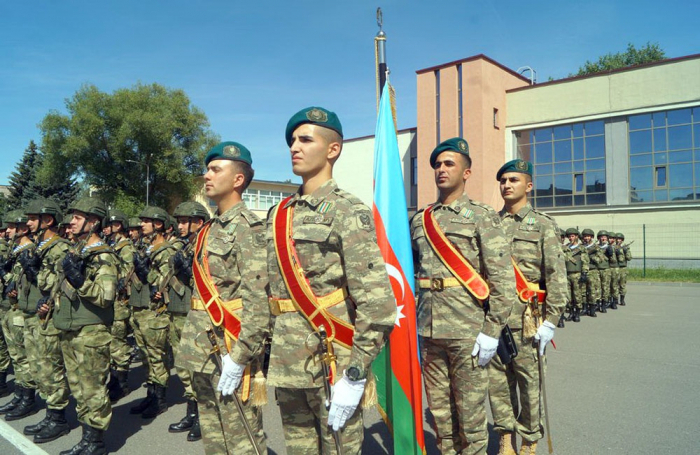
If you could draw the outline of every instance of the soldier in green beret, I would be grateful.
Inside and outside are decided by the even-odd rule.
[[[514,454],[513,442],[517,433],[522,439],[521,455],[535,454],[538,440],[543,437],[543,420],[540,390],[540,362],[544,362],[545,347],[554,337],[555,327],[565,306],[567,296],[566,269],[558,236],[558,226],[552,218],[532,208],[527,200],[533,188],[532,175],[532,163],[518,159],[505,163],[497,173],[504,205],[500,213],[515,265],[529,285],[525,289],[538,288],[537,297],[527,297],[518,288],[519,298],[510,315],[508,322],[516,342],[518,354],[509,364],[503,364],[498,356],[489,365],[489,394],[495,429],[501,436],[501,454]],[[519,394],[514,390],[518,384]]]
[[[488,441],[486,398],[489,384],[488,367],[494,360],[501,333],[515,300],[515,280],[510,257],[504,253],[509,247],[499,216],[490,206],[471,200],[465,191],[465,185],[471,175],[472,162],[467,141],[456,136],[437,145],[429,157],[438,192],[438,201],[422,209],[411,219],[411,232],[417,293],[417,326],[420,337],[421,359],[429,407],[434,418],[438,446],[442,454],[485,454]],[[455,246],[462,257],[450,261],[437,246],[441,240]],[[461,267],[469,270],[469,275],[457,275],[451,271]],[[441,234],[430,235],[432,226]],[[483,307],[488,297],[488,309]]]
[[[262,370],[263,342],[269,332],[268,286],[265,248],[265,224],[243,202],[242,195],[254,177],[251,152],[239,142],[226,141],[212,148],[206,156],[205,195],[217,204],[217,213],[198,235],[191,261],[188,251],[183,251],[183,262],[190,261],[193,276],[197,273],[191,300],[191,307],[182,331],[176,354],[176,367],[191,372],[205,454],[255,454],[251,438],[261,453],[267,453],[262,410],[267,394]],[[188,224],[191,236],[206,218],[202,206],[176,211],[183,228]],[[237,394],[251,431],[250,435],[246,434],[245,425],[231,396]],[[186,421],[171,427],[171,431],[179,431],[190,424]],[[245,386],[236,392],[234,381],[243,379]],[[219,353],[212,353],[211,341],[217,345]],[[222,321],[220,314],[231,315]],[[213,340],[208,341],[207,329]],[[241,321],[237,330],[235,320]]]

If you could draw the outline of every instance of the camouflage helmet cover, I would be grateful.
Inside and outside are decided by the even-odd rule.
[[[580,235],[578,229],[571,227],[573,228],[568,228],[565,233],[566,233],[567,236],[573,234],[574,234],[578,236]]]
[[[69,208],[69,214],[78,211],[89,215],[98,216],[102,221],[107,215],[107,209],[105,203],[101,199],[94,197],[85,197],[75,201]]]
[[[187,201],[178,205],[173,213],[173,217],[189,217],[200,218],[206,222],[210,219],[209,213],[203,205],[197,202],[193,201]]]

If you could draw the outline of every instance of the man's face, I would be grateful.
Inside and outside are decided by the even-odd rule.
[[[448,191],[460,188],[464,189],[464,182],[470,177],[471,170],[466,167],[466,163],[464,157],[459,153],[451,151],[445,151],[438,155],[433,166],[436,185],[440,191]]]
[[[136,241],[139,239],[141,233],[139,228],[130,228],[128,232],[129,232],[129,236],[131,240],[135,242]]]
[[[598,237],[599,242],[602,243],[607,243],[608,241],[608,237],[606,235],[602,235]]]
[[[582,238],[583,238],[584,243],[589,244],[591,243],[593,236],[589,234],[584,234]]]
[[[71,221],[69,225],[69,231],[74,235],[79,235],[83,229],[88,222],[86,213],[76,211],[72,213],[72,217]]]
[[[531,181],[526,174],[515,172],[508,172],[501,175],[500,182],[500,189],[501,195],[504,201],[513,203],[520,201],[524,198],[532,191],[533,185]]]
[[[569,239],[570,243],[574,244],[577,243],[578,239],[578,236],[575,234],[568,234],[567,237]]]
[[[111,233],[117,234],[123,231],[123,227],[121,222],[117,221],[113,221],[110,223]]]
[[[149,235],[155,232],[154,220],[147,218],[142,218],[141,221],[141,230],[144,236],[145,235]]]
[[[104,236],[110,236],[112,232],[112,230],[111,225],[107,225],[103,227],[102,232]]]
[[[177,217],[177,225],[180,238],[181,237],[185,237],[189,235],[190,231],[190,218],[188,217]]]
[[[40,219],[39,215],[31,214],[26,217],[28,218],[27,225],[31,233],[36,233],[39,229],[41,222],[40,223]]]
[[[234,192],[234,186],[237,167],[233,161],[225,159],[212,160],[208,165],[206,173],[204,174],[205,186],[205,195],[216,202],[229,195]]]
[[[303,177],[316,175],[328,165],[331,157],[331,144],[321,132],[323,127],[311,124],[301,124],[293,133],[290,148],[292,167],[293,174]]]
[[[11,239],[16,235],[16,231],[17,231],[15,223],[8,223],[8,226],[6,232],[5,231],[6,238]]]

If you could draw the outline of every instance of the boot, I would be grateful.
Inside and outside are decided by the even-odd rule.
[[[150,382],[147,386],[147,394],[145,398],[137,405],[130,408],[130,414],[141,414],[149,407],[151,402],[154,398],[153,394],[154,392],[154,386]]]
[[[185,416],[177,423],[170,424],[168,430],[171,433],[178,433],[190,430],[194,424],[194,423],[197,418],[197,405],[196,401],[192,400],[187,400],[187,408]]]
[[[86,443],[81,452],[80,451],[80,455],[100,455],[107,454],[106,446],[103,440],[104,430],[100,430],[86,425],[85,427],[86,433],[85,437]]]
[[[168,409],[166,398],[166,387],[156,384],[155,383],[153,398],[150,403],[148,407],[141,414],[143,418],[147,419],[151,419],[164,412]]]
[[[0,407],[0,415],[5,414],[13,410],[18,406],[22,399],[23,393],[23,387],[19,385],[15,385],[15,395],[12,400]]]
[[[535,441],[536,442],[523,441],[520,451],[519,455],[535,455],[536,453],[537,442]]]
[[[559,328],[564,328],[565,326],[565,316],[562,312],[562,314],[559,319],[557,326]]]
[[[7,371],[0,371],[0,398],[7,396],[11,393],[6,381],[7,373]]]
[[[83,431],[81,440],[73,447],[68,450],[60,452],[60,455],[78,455],[82,453],[83,449],[87,446],[88,442],[86,438],[87,434],[87,428],[90,428],[85,424],[81,424]]]
[[[567,321],[571,321],[573,317],[574,312],[573,307],[570,306],[566,308],[569,312],[569,315],[564,319]]]
[[[514,438],[514,433],[507,432],[500,435],[500,439],[499,450],[497,455],[517,455],[515,451],[513,442]]]
[[[109,396],[110,402],[115,403],[120,399],[126,396],[130,393],[128,382],[128,371],[119,371],[113,370],[111,376],[110,381],[108,385]]]
[[[572,321],[577,323],[580,322],[580,308],[578,307],[574,307],[573,310],[573,314]]]
[[[50,416],[50,420],[39,433],[35,435],[33,439],[35,443],[39,444],[49,442],[59,438],[60,437],[66,435],[71,431],[65,417],[65,407],[64,409],[56,410],[47,409],[47,415]]]
[[[618,299],[613,297],[611,305],[611,309],[615,310],[617,309],[617,305]]]
[[[197,415],[194,422],[194,423],[187,436],[187,441],[194,442],[200,440],[202,436],[201,431],[198,413]]]
[[[45,417],[41,421],[36,424],[27,426],[23,430],[24,435],[35,435],[39,433],[51,420],[51,411],[47,408]]]
[[[626,304],[625,300],[625,296],[624,294],[620,294],[620,298],[619,305],[621,306],[625,306]]]
[[[34,405],[35,403],[35,390],[31,389],[23,388],[23,395],[22,399],[17,407],[13,410],[7,413],[5,417],[6,422],[12,421],[21,419],[35,413]]]
[[[602,313],[607,313],[607,309],[602,300],[599,300],[598,302],[599,312]]]
[[[594,304],[589,304],[588,307],[588,316],[591,317],[597,317],[596,310],[596,305]]]

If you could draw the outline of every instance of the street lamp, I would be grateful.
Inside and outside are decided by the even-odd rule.
[[[146,166],[146,205],[148,208],[149,204],[149,192],[150,172],[150,166],[148,162],[145,162],[145,163],[133,160],[128,160],[127,158],[126,162],[128,162]]]

